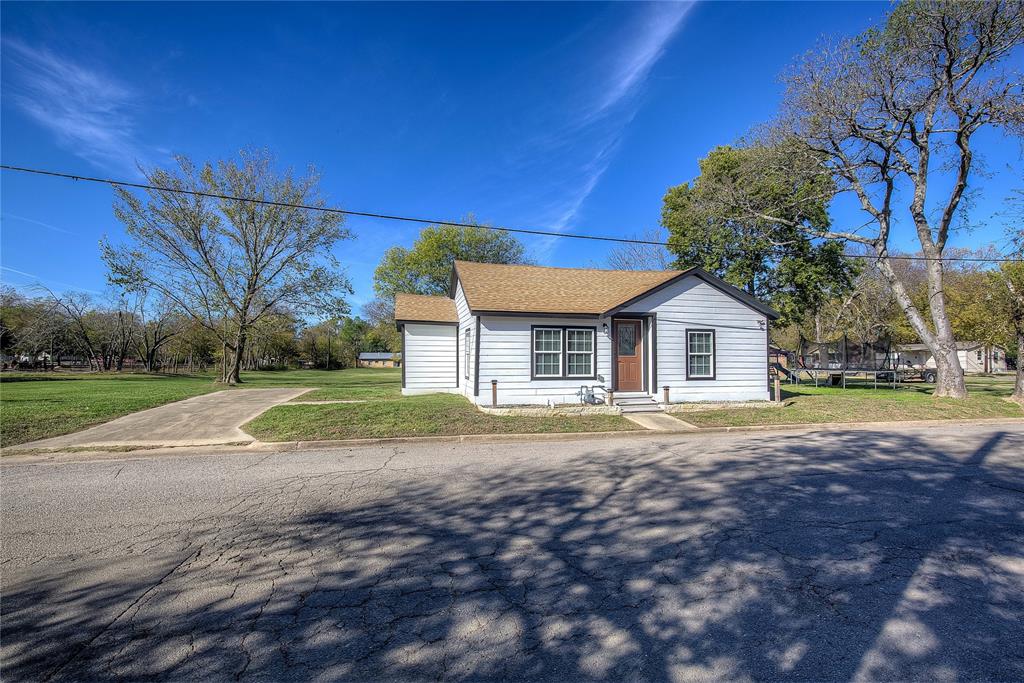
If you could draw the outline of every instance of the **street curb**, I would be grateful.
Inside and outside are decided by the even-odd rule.
[[[356,439],[267,442],[255,440],[245,443],[181,446],[137,446],[121,451],[105,451],[101,448],[69,451],[36,449],[19,450],[17,446],[0,450],[3,460],[9,462],[16,458],[45,458],[49,456],[86,456],[99,454],[116,455],[123,457],[142,457],[186,452],[192,454],[237,453],[241,450],[264,452],[291,452],[332,448],[350,448],[425,443],[450,444],[479,443],[528,443],[577,441],[598,438],[653,438],[669,436],[686,436],[695,437],[718,434],[817,431],[828,432],[853,431],[877,428],[935,428],[963,426],[995,425],[1024,426],[1024,418],[981,418],[970,420],[936,420],[812,423],[710,427],[673,430],[624,430],[596,432],[532,433],[422,436]]]
[[[649,437],[675,435],[698,436],[706,434],[783,431],[851,431],[874,428],[899,426],[909,428],[985,425],[1024,425],[1024,418],[981,418],[970,420],[930,420],[821,423],[805,423],[781,425],[759,425],[694,428],[674,430],[626,430],[599,432],[495,434],[377,438],[365,439],[271,442],[254,441],[251,447],[256,449],[301,450],[414,443],[489,443],[563,441],[582,440],[594,438]]]

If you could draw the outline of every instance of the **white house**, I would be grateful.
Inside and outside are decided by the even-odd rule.
[[[988,372],[999,373],[1008,371],[1005,349],[997,345],[987,345],[980,342],[957,342],[957,353],[961,367],[966,373],[977,373]],[[935,368],[937,363],[925,344],[903,344],[898,347],[900,363],[917,368]]]
[[[768,323],[779,316],[768,306],[698,267],[683,271],[621,271],[455,262],[448,296],[397,295],[394,317],[403,337],[403,394],[446,392],[462,394],[475,403],[489,405],[495,390],[499,405],[579,403],[581,387],[599,386],[619,397],[662,402],[666,386],[670,402],[768,400]]]

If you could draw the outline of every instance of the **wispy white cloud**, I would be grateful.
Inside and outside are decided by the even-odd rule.
[[[137,140],[136,118],[141,95],[114,77],[95,68],[89,68],[43,47],[36,47],[6,36],[2,42],[6,60],[5,88],[10,99],[26,114],[40,125],[54,133],[60,145],[98,167],[136,173],[136,162],[146,160],[149,150]]]
[[[690,3],[660,3],[651,6],[641,18],[640,25],[635,37],[618,56],[613,72],[604,95],[599,102],[598,111],[604,112],[632,94],[642,85],[654,65],[662,55],[666,46],[679,29],[684,18],[692,7]]]
[[[21,287],[31,287],[38,286],[45,283],[62,287],[66,287],[76,291],[85,292],[93,294],[101,294],[98,291],[78,286],[74,284],[52,279],[43,278],[35,274],[5,266],[0,266],[0,284],[11,285]],[[19,283],[11,283],[8,277],[3,276],[3,272],[11,273],[29,279],[29,282]]]
[[[7,212],[2,214],[2,220],[5,224],[11,219],[35,225],[60,233],[71,235],[78,235],[75,232],[44,222],[18,215]]]
[[[534,139],[528,147],[530,159],[526,163],[550,164],[556,158],[552,192],[539,219],[549,228],[563,233],[573,227],[587,200],[597,187],[613,161],[626,130],[639,111],[645,84],[652,70],[682,26],[685,18],[692,7],[691,3],[659,3],[643,6],[632,22],[615,31],[623,37],[587,71],[578,76],[586,82],[582,91],[574,94],[572,106],[559,107],[556,121],[544,136]],[[542,262],[549,259],[558,240],[551,236],[537,241],[534,255]]]

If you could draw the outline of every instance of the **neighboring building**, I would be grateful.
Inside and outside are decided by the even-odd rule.
[[[358,355],[357,362],[357,367],[401,367],[402,353],[378,352],[363,352]]]
[[[475,403],[490,404],[494,379],[500,405],[578,403],[581,386],[599,386],[622,395],[662,399],[664,386],[669,386],[670,402],[718,400],[768,400],[768,323],[779,316],[768,306],[698,267],[684,271],[619,271],[455,262],[449,296],[397,295],[395,321],[402,333],[404,353],[403,394],[446,392],[462,394]]]
[[[1006,352],[1002,347],[995,345],[986,345],[979,342],[957,342],[957,353],[963,372],[972,373],[992,372],[997,373],[1007,371]],[[935,368],[936,364],[934,358],[925,344],[904,344],[897,347],[900,364],[912,366],[916,368]]]

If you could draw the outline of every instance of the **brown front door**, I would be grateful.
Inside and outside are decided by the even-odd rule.
[[[642,321],[638,320],[615,320],[614,325],[614,340],[617,356],[616,391],[643,391]]]

